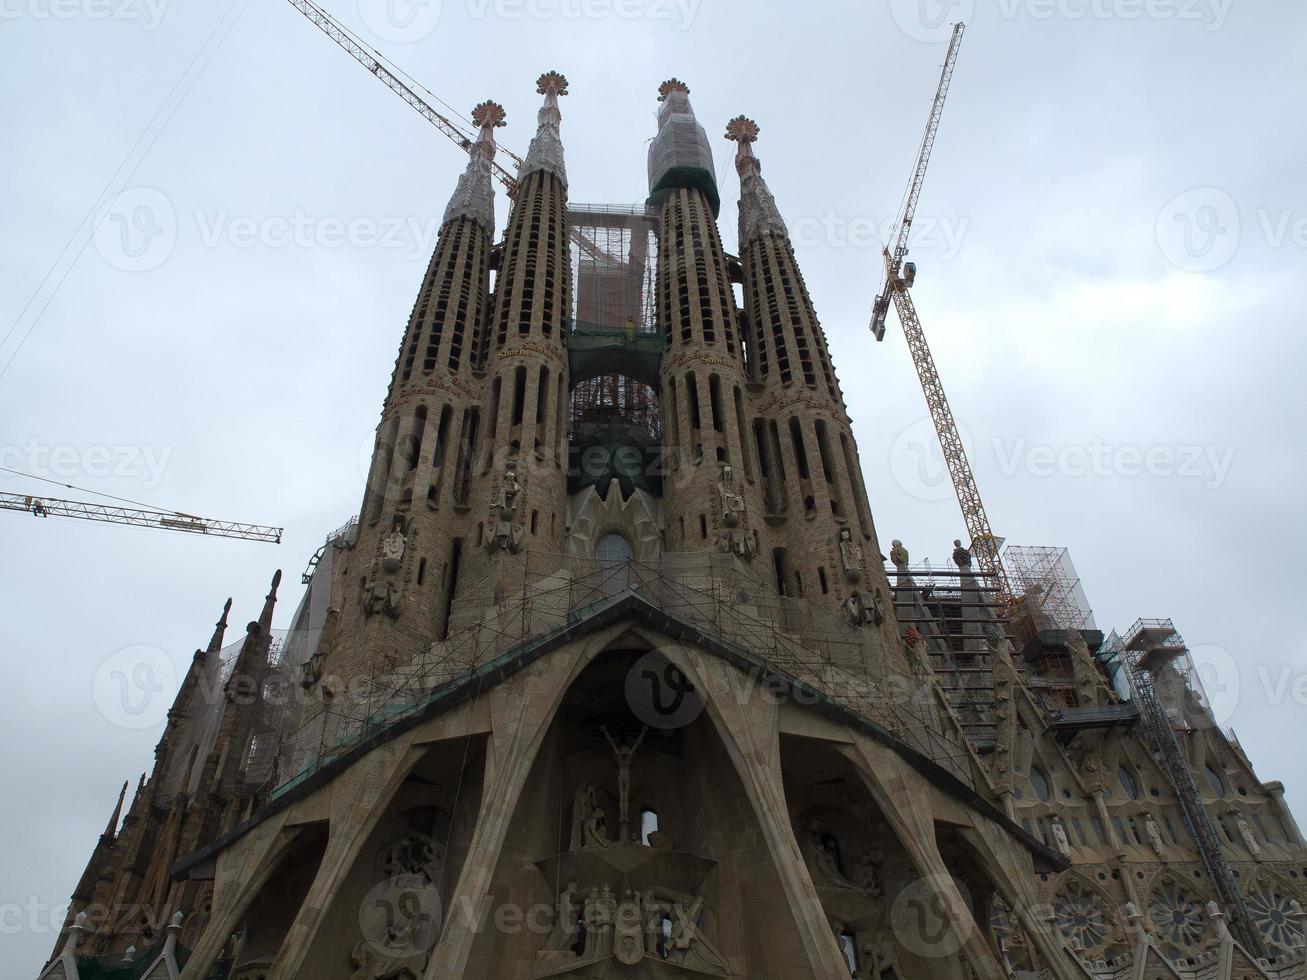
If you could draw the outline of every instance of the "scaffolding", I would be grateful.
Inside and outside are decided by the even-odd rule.
[[[576,329],[629,330],[633,332],[652,332],[656,331],[655,296],[657,244],[653,217],[642,206],[572,204],[568,210],[572,258],[574,317]]]
[[[575,386],[571,402],[571,432],[582,436],[588,428],[606,429],[611,424],[634,428],[643,441],[653,444],[661,438],[661,418],[658,394],[651,386],[623,375],[607,375],[584,380]]]
[[[1003,556],[1013,590],[1022,614],[1031,620],[1032,632],[1047,630],[1096,630],[1091,608],[1067,548],[1009,545],[1004,549]]]
[[[928,561],[909,567],[887,567],[897,619],[905,634],[913,629],[925,639],[936,682],[962,726],[968,742],[981,755],[994,751],[997,727],[991,650],[987,631],[996,626],[1015,648],[1015,638],[1000,584],[993,575],[977,570],[963,571],[954,565],[935,567]]]
[[[451,635],[408,663],[376,666],[369,676],[352,679],[347,695],[315,702],[280,745],[280,781],[273,798],[396,727],[470,696],[556,646],[569,642],[596,616],[622,614],[624,601],[641,600],[656,610],[664,629],[686,642],[703,645],[759,678],[780,675],[797,695],[842,708],[887,731],[973,788],[970,749],[943,719],[928,684],[909,684],[871,666],[874,647],[866,632],[801,600],[777,596],[773,586],[750,573],[730,556],[700,553],[663,556],[655,561],[600,561],[527,551],[517,587],[498,602],[465,597],[492,596],[491,582],[471,583],[451,612]]]
[[[1122,641],[1118,654],[1125,666],[1133,699],[1139,704],[1141,715],[1140,732],[1162,766],[1177,797],[1184,822],[1195,843],[1208,874],[1227,913],[1231,930],[1254,958],[1268,955],[1262,935],[1255,923],[1194,780],[1193,773],[1178,733],[1193,730],[1192,717],[1211,719],[1202,688],[1183,639],[1170,620],[1138,620]]]

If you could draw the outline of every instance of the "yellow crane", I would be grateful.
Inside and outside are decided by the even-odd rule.
[[[463,149],[470,150],[474,139],[466,131],[466,124],[457,124],[434,107],[399,76],[379,53],[354,35],[312,0],[289,0],[290,4],[379,80],[399,96],[440,131]],[[493,175],[506,187],[510,198],[515,196],[518,184],[516,178],[495,161],[490,164]],[[501,146],[500,150],[510,157],[520,169],[524,161],[515,154]]]
[[[974,560],[1006,603],[1012,600],[1011,590],[999,554],[999,542],[992,529],[966,452],[910,292],[916,278],[916,263],[906,262],[909,238],[966,25],[957,23],[954,28],[914,170],[890,246],[884,248],[885,285],[875,301],[870,328],[878,342],[884,339],[889,306],[893,304],[904,332],[971,541]]]
[[[466,124],[454,121],[435,107],[413,87],[424,88],[415,82],[411,86],[400,77],[404,73],[385,59],[380,53],[359,38],[312,0],[287,0],[291,5],[380,81],[398,95],[444,135],[466,152],[472,147],[474,135],[466,131]],[[617,261],[573,224],[570,238],[590,259],[607,265],[620,265]],[[510,199],[516,198],[518,179],[492,159],[490,166],[492,173],[505,188]],[[497,143],[497,150],[506,154],[520,171],[525,162],[521,157]]]

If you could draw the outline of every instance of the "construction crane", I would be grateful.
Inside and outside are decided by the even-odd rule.
[[[244,539],[280,544],[284,529],[252,524],[210,520],[181,512],[100,504],[5,492],[0,492],[0,510],[27,512],[39,518],[62,517],[159,529],[219,537]]]
[[[1013,597],[999,554],[999,542],[993,533],[970,464],[910,293],[916,277],[916,263],[906,262],[910,234],[966,25],[960,22],[955,25],[908,191],[890,245],[883,250],[886,274],[885,285],[875,301],[870,329],[878,342],[884,339],[887,315],[891,302],[896,309],[929,409],[971,541],[972,554],[981,570],[1007,604]]]
[[[289,0],[290,4],[369,71],[462,149],[469,150],[473,144],[472,138],[456,123],[441,113],[389,68],[381,54],[355,36],[312,0]],[[602,264],[617,266],[621,264],[573,225],[571,238],[588,258]],[[490,165],[492,173],[504,186],[510,199],[516,198],[519,180],[492,159]],[[497,148],[513,160],[519,170],[524,166],[524,159],[497,143]]]
[[[330,15],[311,0],[289,0],[290,4],[370,72],[455,143],[465,150],[469,150],[473,144],[472,138],[457,124],[441,113],[390,70],[381,55],[352,34]],[[495,161],[490,162],[492,173],[506,188],[511,199],[516,195],[518,180]],[[524,161],[507,149],[500,147],[520,168]]]

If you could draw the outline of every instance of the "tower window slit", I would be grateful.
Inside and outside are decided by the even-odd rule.
[[[736,385],[733,393],[734,397],[737,434],[739,440],[745,476],[747,480],[754,481],[754,470],[750,442],[746,428],[743,400],[741,389]]]
[[[425,432],[427,417],[427,406],[419,406],[415,412],[413,429],[408,441],[408,451],[407,455],[408,469],[411,472],[417,469],[421,453],[421,448]]]
[[[720,377],[713,373],[709,378],[710,409],[712,417],[713,430],[721,434],[724,430]]]
[[[539,371],[536,403],[535,436],[535,449],[542,452],[547,444],[547,424],[549,373],[548,367],[542,366]]]
[[[556,413],[554,419],[554,451],[556,460],[562,461],[564,455],[566,443],[568,421],[566,409],[566,399],[567,395],[565,382],[563,374],[559,372],[556,383]]]
[[[685,378],[687,402],[690,414],[691,429],[698,431],[701,427],[701,421],[696,378],[693,373],[687,373]]]
[[[500,401],[502,385],[502,377],[496,377],[492,383],[489,416],[489,439],[493,441],[497,434]]]
[[[443,603],[441,640],[448,639],[450,631],[450,623],[453,602],[455,598],[461,561],[462,541],[461,537],[452,540],[451,556],[449,562],[449,574],[445,577]],[[482,526],[478,525],[478,540],[482,534]]]
[[[802,430],[800,420],[796,417],[790,417],[789,428],[800,479],[805,481],[810,479],[810,474]]]
[[[526,385],[526,366],[518,366],[514,373],[514,385],[511,415],[511,426],[521,426],[523,420]]]

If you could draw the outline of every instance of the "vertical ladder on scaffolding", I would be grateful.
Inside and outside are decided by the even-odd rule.
[[[1228,861],[1207,808],[1202,801],[1185,753],[1168,715],[1155,690],[1151,673],[1136,659],[1129,664],[1131,687],[1140,706],[1143,731],[1151,747],[1161,762],[1181,807],[1183,819],[1198,849],[1200,856],[1226,912],[1231,931],[1253,957],[1263,957],[1267,955],[1260,931],[1255,924]]]

